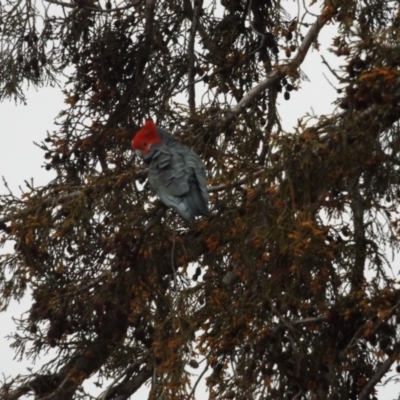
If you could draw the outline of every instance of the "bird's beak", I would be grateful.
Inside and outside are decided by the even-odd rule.
[[[143,151],[139,149],[136,149],[134,150],[137,156],[141,158],[143,158]]]

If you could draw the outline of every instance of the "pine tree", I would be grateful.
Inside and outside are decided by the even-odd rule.
[[[44,187],[29,186],[24,196],[11,194],[1,196],[1,242],[15,243],[13,253],[1,255],[0,290],[2,310],[31,289],[34,300],[13,341],[17,352],[39,357],[51,348],[58,356],[28,376],[6,377],[0,390],[1,399],[16,400],[30,393],[38,400],[91,399],[80,386],[95,373],[99,382],[107,380],[101,400],[124,400],[150,382],[150,399],[190,399],[196,396],[196,383],[190,375],[197,369],[199,377],[206,376],[210,399],[374,399],[377,384],[400,360],[400,290],[386,255],[399,249],[400,82],[399,9],[398,1],[344,0],[320,1],[320,16],[311,15],[302,9],[292,15],[284,8],[291,2],[264,0],[205,2],[146,0],[111,2],[45,0],[45,7],[31,0],[6,0],[1,4],[0,98],[25,100],[23,88],[26,83],[39,87],[56,84],[62,75],[67,108],[58,116],[58,129],[42,141],[46,169],[56,171],[56,178]],[[212,216],[188,225],[154,198],[145,182],[147,168],[133,159],[129,144],[145,118],[152,118],[202,155],[207,169]],[[328,23],[337,26],[337,36],[328,46],[344,68],[330,71],[339,81],[337,105],[331,113],[288,132],[282,131],[276,101],[290,100],[292,90],[301,90],[301,65],[312,46],[318,47],[318,34]]]

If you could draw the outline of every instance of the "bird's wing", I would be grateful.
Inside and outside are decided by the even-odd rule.
[[[198,154],[196,153],[184,144],[174,139],[174,138],[169,132],[162,128],[158,127],[158,133],[162,138],[163,142],[171,149],[183,157],[185,164],[190,168],[192,168],[196,178],[203,197],[206,202],[208,202],[207,182],[206,178],[205,169],[202,161]]]
[[[199,156],[186,146],[181,145],[176,148],[172,148],[169,146],[159,145],[153,154],[149,169],[149,183],[151,188],[166,205],[173,208],[186,220],[192,221],[196,215],[209,215],[207,185],[204,167]]]
[[[158,154],[154,155],[149,167],[149,183],[151,188],[158,194],[161,192],[173,196],[184,196],[189,190],[189,178],[190,172],[186,166],[184,158],[178,153],[172,149],[167,148],[166,146],[163,146],[158,149]]]
[[[196,210],[196,214],[209,215],[208,204],[207,179],[206,178],[205,169],[201,159],[196,153],[189,149],[188,148],[188,152],[185,154],[184,159],[186,166],[191,169],[192,173],[190,174],[189,181],[191,188],[190,192],[187,197],[187,201],[190,202],[189,209]]]

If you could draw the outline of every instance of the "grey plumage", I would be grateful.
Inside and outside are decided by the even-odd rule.
[[[162,140],[160,143],[153,144],[149,153],[143,158],[149,165],[149,172],[148,176],[149,182],[151,188],[163,202],[167,206],[172,208],[183,218],[188,221],[193,221],[195,217],[200,215],[207,216],[210,214],[208,207],[208,199],[207,184],[204,166],[199,156],[185,145],[175,140],[170,133],[158,127],[157,132]]]

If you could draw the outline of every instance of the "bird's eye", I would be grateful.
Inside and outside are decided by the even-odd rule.
[[[147,142],[142,143],[145,145],[143,146],[147,146]]]

